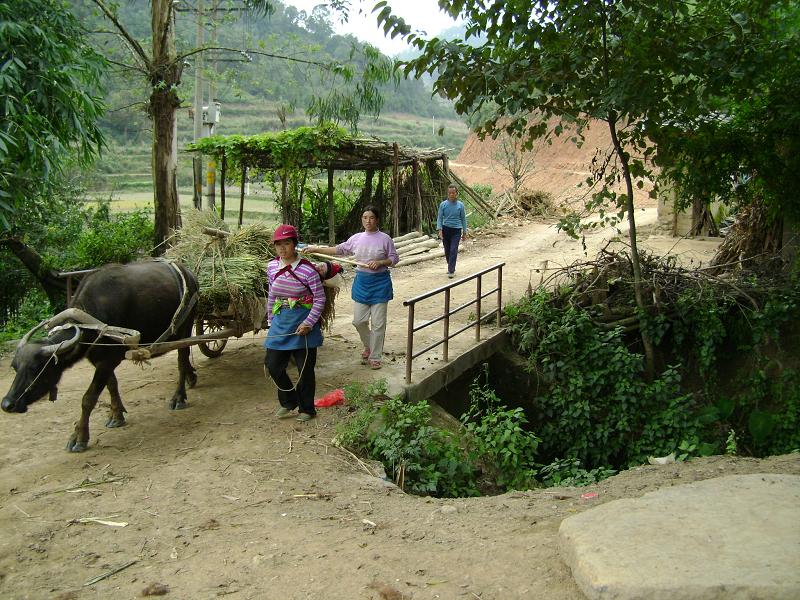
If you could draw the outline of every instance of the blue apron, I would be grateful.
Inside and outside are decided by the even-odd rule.
[[[356,302],[369,305],[389,302],[393,297],[393,288],[389,270],[376,273],[370,273],[362,271],[357,271],[352,287],[352,299]]]
[[[318,347],[322,345],[323,341],[320,322],[318,321],[306,336],[285,334],[293,334],[308,316],[310,309],[298,306],[291,308],[284,306],[279,313],[273,316],[264,345],[265,349],[282,350],[293,350]]]

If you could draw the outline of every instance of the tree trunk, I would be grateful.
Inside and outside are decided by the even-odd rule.
[[[649,314],[644,299],[640,259],[638,250],[632,180],[627,156],[620,144],[616,129],[616,121],[617,117],[612,111],[608,117],[608,122],[610,133],[615,150],[620,162],[626,187],[626,208],[628,217],[632,267],[634,279],[635,302],[642,314]],[[655,368],[655,355],[652,341],[642,326],[640,332],[644,350],[646,363],[646,369],[645,374],[648,380],[653,380]]]
[[[0,246],[5,246],[14,254],[33,275],[43,288],[51,304],[55,308],[65,305],[67,284],[65,279],[58,278],[57,271],[45,267],[44,261],[41,255],[28,245],[16,239],[0,239]]]
[[[166,248],[165,242],[180,225],[180,212],[177,188],[177,109],[180,103],[176,90],[180,83],[181,69],[176,60],[173,4],[171,0],[152,0],[153,57],[149,75],[152,88],[149,107],[149,113],[153,123],[153,139],[152,160],[154,189],[156,254],[162,254]]]

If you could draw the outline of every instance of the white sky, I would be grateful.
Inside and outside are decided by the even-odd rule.
[[[337,23],[335,12],[333,27],[336,32],[342,34],[351,34],[362,41],[368,42],[377,47],[385,54],[392,56],[406,49],[407,45],[397,37],[393,39],[384,36],[382,29],[378,27],[375,15],[371,12],[377,0],[351,0],[351,8],[348,22],[344,24]],[[392,8],[394,14],[403,18],[411,26],[412,30],[421,30],[432,36],[456,24],[448,15],[440,11],[436,0],[390,0],[389,4]],[[317,5],[323,0],[283,0],[285,4],[294,6],[309,13]]]

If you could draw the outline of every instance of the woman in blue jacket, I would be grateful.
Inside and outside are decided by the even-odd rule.
[[[437,219],[437,227],[439,238],[442,239],[448,270],[448,278],[454,278],[460,240],[466,240],[467,232],[467,227],[465,209],[463,203],[457,199],[458,193],[458,187],[452,184],[448,186],[447,199],[442,201],[439,207]]]

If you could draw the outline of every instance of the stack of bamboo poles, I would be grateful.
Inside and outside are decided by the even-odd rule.
[[[399,267],[413,264],[445,256],[444,252],[438,240],[419,232],[414,231],[393,239],[400,260],[395,266]]]

